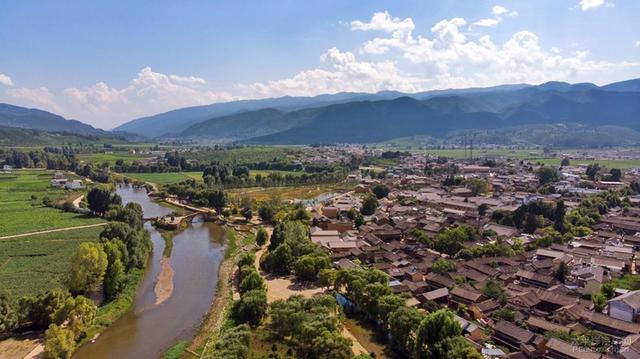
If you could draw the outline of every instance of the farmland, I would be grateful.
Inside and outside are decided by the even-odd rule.
[[[573,159],[569,161],[573,166],[594,164],[596,163],[602,166],[606,167],[610,169],[612,168],[625,169],[640,168],[640,160],[609,160],[611,159],[603,160],[589,160]],[[561,162],[561,159],[541,159],[535,161],[547,165],[552,165],[559,166]]]
[[[186,180],[190,178],[194,179],[198,181],[202,181],[202,172],[166,172],[162,173],[123,173],[122,175],[129,178],[141,181],[153,183],[159,185],[163,185],[167,184],[180,182]]]
[[[253,188],[231,189],[227,191],[230,195],[245,195],[258,201],[267,200],[273,198],[278,198],[282,200],[303,199],[311,199],[325,193],[336,192],[344,192],[353,189],[353,185],[348,183],[337,183],[335,184],[330,184],[308,185],[288,187],[277,187],[261,188],[257,187]]]
[[[101,227],[96,227],[57,233],[47,233],[18,238],[0,240],[0,292],[5,292],[15,299],[25,295],[35,294],[59,286],[63,279],[64,273],[68,272],[71,256],[80,243],[88,241],[97,241]]]
[[[73,198],[79,196],[80,192],[65,191],[51,186],[50,181],[53,177],[53,172],[41,170],[21,170],[6,174],[0,174],[0,217],[2,221],[0,225],[0,236],[6,236],[16,234],[40,231],[44,230],[84,225],[102,222],[100,219],[88,217],[74,213],[68,213],[57,209],[46,207],[42,204],[43,197],[47,197],[54,202],[68,198]]]
[[[148,156],[146,156],[135,154],[131,154],[127,152],[116,152],[112,153],[82,153],[77,155],[78,160],[84,163],[87,163],[99,165],[105,163],[109,163],[110,166],[113,166],[117,160],[123,160],[124,162],[129,164],[133,162],[148,158]]]
[[[261,146],[249,146],[224,149],[213,149],[205,151],[191,152],[184,154],[188,159],[196,159],[203,163],[207,163],[214,161],[224,164],[236,164],[240,165],[245,164],[261,162],[271,162],[275,159],[285,162],[289,155],[299,155],[303,153],[302,149],[291,147]]]

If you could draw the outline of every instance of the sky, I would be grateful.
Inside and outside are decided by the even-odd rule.
[[[341,92],[376,92],[384,90],[415,92],[433,89],[480,87],[511,83],[540,83],[552,81],[607,83],[640,77],[640,0],[494,0],[351,1],[347,0],[198,1],[34,0],[0,0],[0,102],[43,109],[108,130],[132,119],[183,107],[242,99],[284,96],[305,96]]]

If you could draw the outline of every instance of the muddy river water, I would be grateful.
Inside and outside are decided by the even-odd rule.
[[[224,256],[224,228],[196,217],[191,225],[175,233],[173,237],[173,247],[168,261],[173,272],[173,289],[169,297],[160,304],[156,304],[157,299],[155,287],[162,269],[161,265],[165,243],[160,233],[149,224],[145,224],[146,229],[150,232],[153,243],[153,252],[147,266],[143,281],[139,286],[135,302],[131,310],[120,318],[101,334],[94,343],[86,344],[76,352],[74,358],[157,358],[169,347],[179,340],[188,340],[192,338],[209,308],[215,294],[218,276],[218,267]],[[144,189],[137,189],[124,185],[116,190],[125,203],[136,202],[142,206],[146,218],[169,214],[171,209],[161,206],[150,199]]]

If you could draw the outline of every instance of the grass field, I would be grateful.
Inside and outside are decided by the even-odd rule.
[[[60,286],[64,274],[68,272],[70,264],[70,259],[77,246],[82,242],[97,241],[102,227],[95,227],[64,232],[40,234],[26,237],[0,240],[0,292],[4,291],[15,299],[28,294],[36,294]]]
[[[582,164],[587,165],[597,163],[610,169],[612,168],[625,169],[640,168],[640,159],[636,160],[571,160],[570,163],[573,167]],[[559,166],[561,162],[561,159],[540,159],[534,161],[539,162],[548,165],[554,165]]]
[[[190,178],[194,179],[198,181],[202,181],[202,172],[168,172],[164,173],[123,173],[122,175],[133,179],[142,181],[146,182],[150,182],[159,185],[163,185],[167,184],[180,182]]]
[[[0,225],[0,237],[16,234],[33,232],[52,229],[78,226],[102,222],[99,218],[89,218],[83,215],[64,212],[60,210],[43,206],[41,201],[45,196],[55,201],[80,195],[80,192],[65,191],[51,186],[50,181],[53,177],[53,171],[35,170],[19,170],[9,174],[0,174]]]
[[[473,154],[473,158],[494,157],[504,157],[518,159],[526,159],[543,158],[543,153],[541,150],[503,149],[474,149]],[[419,152],[437,156],[456,158],[465,158],[465,149],[444,149],[440,150],[436,149],[430,149],[428,150],[421,150]],[[469,155],[467,150],[466,156],[468,159]]]
[[[278,198],[282,200],[301,199],[311,199],[325,193],[332,192],[343,192],[353,189],[353,184],[337,183],[335,184],[328,184],[310,185],[286,187],[249,188],[235,189],[229,189],[227,192],[231,195],[242,195],[246,194],[249,197],[258,201],[267,200],[273,198]]]
[[[98,165],[107,162],[112,166],[114,165],[116,161],[122,159],[126,163],[131,163],[137,160],[143,159],[148,157],[135,154],[130,154],[127,152],[115,152],[113,153],[96,153],[78,154],[77,156],[78,160],[85,163],[98,164]]]
[[[208,163],[212,161],[216,161],[223,164],[236,164],[240,165],[244,164],[260,162],[270,162],[276,158],[282,160],[286,159],[290,155],[299,155],[303,153],[302,149],[294,147],[264,146],[249,146],[227,149],[223,149],[186,153],[185,156],[191,159],[196,159],[204,163]]]

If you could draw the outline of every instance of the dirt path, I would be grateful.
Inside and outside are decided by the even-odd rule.
[[[276,278],[265,275],[265,273],[261,272],[259,267],[260,259],[265,252],[268,246],[268,243],[256,252],[255,268],[264,276],[267,286],[267,299],[268,303],[281,299],[285,300],[291,296],[296,295],[301,295],[306,298],[312,297],[314,295],[323,293],[323,289],[318,287],[308,288],[304,288],[299,286],[288,278]],[[343,327],[342,335],[352,341],[352,349],[354,355],[367,354],[368,352],[355,336],[351,333],[347,327]],[[265,226],[269,239],[273,231],[273,228]]]
[[[22,339],[10,338],[0,341],[0,359],[28,358],[30,359],[39,357],[44,348],[41,339],[32,338]]]
[[[32,232],[13,235],[0,237],[0,240],[16,238],[49,233],[69,231],[73,230],[89,228],[103,226],[109,223],[107,222],[103,223],[100,223],[88,225],[79,226],[63,228],[54,229],[42,231]]]
[[[75,208],[79,209],[82,200],[85,196],[86,195],[82,195],[75,199],[74,199],[72,203]]]

